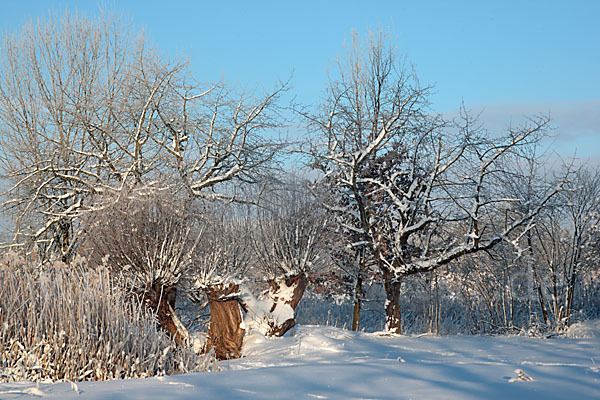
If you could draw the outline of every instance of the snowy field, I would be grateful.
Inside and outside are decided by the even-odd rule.
[[[222,372],[188,374],[175,376],[120,381],[42,384],[23,382],[0,385],[0,399],[46,398],[51,399],[217,399],[451,399],[600,399],[600,320],[574,326],[567,336],[543,339],[518,336],[391,336],[380,333],[356,333],[332,327],[300,326],[290,337],[267,339],[261,336],[249,336],[244,346],[245,358],[221,363]]]

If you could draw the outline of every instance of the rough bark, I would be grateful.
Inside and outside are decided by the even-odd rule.
[[[354,303],[353,312],[352,331],[360,331],[360,311],[361,307],[362,289],[362,277],[360,271],[356,281],[355,294],[355,299]]]
[[[227,286],[219,286],[213,287],[207,290],[210,312],[210,321],[208,333],[207,349],[214,348],[216,357],[221,360],[239,358],[241,354],[243,341],[244,331],[241,327],[242,320],[242,316],[237,295],[239,289],[238,285],[231,284]]]
[[[352,327],[352,331],[359,331],[360,329],[360,312],[361,304],[359,299],[356,299],[353,306],[353,316]]]
[[[402,333],[401,322],[400,293],[401,283],[401,279],[394,279],[392,274],[384,274],[384,287],[386,294],[386,303],[385,307],[386,319],[386,328],[390,333],[400,334]]]
[[[166,287],[156,283],[142,295],[145,305],[155,313],[159,324],[162,329],[169,334],[174,341],[180,346],[189,342],[189,333],[175,313],[176,291],[176,287]]]
[[[271,280],[268,282],[271,288],[270,292],[273,302],[270,312],[274,312],[277,305],[280,302],[287,304],[295,311],[304,294],[308,281],[304,273],[301,273],[287,278],[282,282],[275,280]],[[295,318],[291,318],[278,325],[273,323],[267,335],[272,336],[281,337],[288,331],[295,326]],[[293,293],[291,298],[285,298],[281,297],[283,288],[280,283],[285,283],[287,288],[293,287]]]

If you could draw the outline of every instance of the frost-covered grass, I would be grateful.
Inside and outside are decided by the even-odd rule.
[[[0,385],[0,398],[10,400],[38,394],[50,399],[214,399],[423,399],[567,399],[600,399],[600,330],[592,338],[590,332],[600,328],[599,323],[583,323],[573,330],[572,335],[585,330],[587,338],[554,337],[550,339],[521,336],[477,336],[391,335],[379,332],[359,333],[331,327],[315,326],[299,326],[289,337],[269,338],[259,335],[249,335],[244,342],[244,358],[220,362],[221,372],[188,374],[113,382],[82,382],[75,386],[68,383],[40,384],[21,382]]]
[[[198,356],[190,349],[176,348],[173,343],[163,332],[159,331],[152,315],[142,309],[138,303],[125,295],[123,288],[116,286],[105,269],[91,270],[86,268],[83,260],[67,265],[57,262],[39,268],[14,254],[0,259],[0,381],[9,382],[22,380],[37,381],[76,381],[133,378],[207,370],[212,362],[208,356]]]

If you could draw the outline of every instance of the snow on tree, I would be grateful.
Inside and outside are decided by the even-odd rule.
[[[280,193],[262,201],[255,225],[255,233],[253,237],[253,247],[259,273],[267,281],[269,288],[263,299],[256,298],[248,291],[244,298],[244,306],[247,310],[246,326],[269,336],[281,336],[295,325],[294,311],[301,300],[308,283],[308,274],[323,268],[326,258],[325,252],[328,242],[325,234],[328,222],[327,218],[304,185],[292,181]]]
[[[83,224],[86,239],[81,252],[86,255],[92,265],[108,267],[114,276],[124,278],[124,284],[142,299],[146,307],[155,314],[160,325],[179,345],[189,343],[189,334],[175,313],[175,305],[178,283],[191,267],[196,251],[195,240],[203,234],[204,228],[202,223],[194,223],[194,219],[185,204],[173,198],[172,193],[159,191],[149,188],[140,188],[129,193],[121,193],[117,199],[108,198],[94,205],[96,212],[89,215]]]
[[[516,156],[524,145],[537,141],[549,122],[545,117],[533,118],[525,125],[510,129],[505,138],[492,140],[467,112],[463,112],[461,124],[451,123],[427,112],[428,88],[421,87],[414,73],[408,72],[386,45],[384,34],[372,34],[366,46],[361,45],[358,35],[354,35],[346,58],[338,63],[338,75],[330,80],[325,101],[315,113],[304,113],[318,138],[310,145],[314,168],[323,172],[318,183],[334,191],[334,202],[325,202],[328,209],[340,218],[342,226],[354,239],[353,247],[366,246],[373,255],[383,278],[386,295],[386,326],[391,331],[401,333],[401,319],[399,298],[402,278],[408,275],[431,271],[466,255],[488,250],[504,240],[518,247],[520,237],[531,228],[533,219],[552,196],[559,192],[560,185],[545,189],[538,203],[531,205],[527,213],[498,225],[493,217],[505,208],[523,201],[519,198],[508,198],[496,190],[500,177],[515,173],[506,162],[507,155]]]
[[[286,84],[278,84],[274,90],[241,92],[221,83],[202,85],[189,76],[185,62],[166,62],[138,35],[110,15],[93,19],[66,14],[61,19],[52,16],[48,21],[25,26],[19,35],[4,35],[0,60],[0,165],[3,177],[10,182],[4,205],[14,216],[15,224],[12,244],[18,246],[34,243],[47,253],[58,253],[67,261],[78,245],[78,222],[82,214],[89,211],[95,197],[147,185],[179,188],[192,197],[207,199],[245,200],[239,188],[262,180],[283,146],[279,142],[264,135],[278,125],[277,101]]]
[[[194,301],[201,301],[205,296],[208,300],[210,311],[210,318],[206,351],[214,347],[217,358],[222,359],[236,358],[240,357],[245,329],[240,301],[240,285],[245,282],[250,264],[251,251],[249,245],[250,223],[246,217],[238,215],[230,215],[220,214],[224,211],[213,208],[204,214],[203,230],[197,241],[191,265],[184,281],[185,290]]]
[[[545,297],[548,296],[548,315],[545,319],[546,324],[558,329],[565,329],[570,325],[577,286],[586,273],[598,265],[598,213],[598,200],[600,196],[600,171],[581,167],[573,173],[572,179],[565,185],[565,189],[545,212],[532,230],[530,245],[530,256],[533,263],[541,268],[539,282],[536,282],[541,302],[545,303]]]
[[[149,159],[156,155],[156,149],[142,149],[147,139],[147,127],[153,125],[148,117],[151,99],[180,67],[160,64],[151,49],[147,48],[142,40],[128,34],[118,20],[107,18],[92,20],[76,15],[65,14],[62,19],[52,18],[45,23],[26,25],[18,35],[4,35],[0,63],[0,125],[2,145],[0,155],[4,175],[11,183],[5,205],[17,215],[13,242],[20,245],[33,241],[41,248],[60,255],[67,261],[74,250],[76,230],[75,222],[96,196],[117,189],[129,181],[139,180],[157,165]]]

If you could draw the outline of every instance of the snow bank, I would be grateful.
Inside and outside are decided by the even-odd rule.
[[[574,338],[600,338],[600,320],[590,320],[576,323],[570,326],[567,332],[567,337]]]
[[[0,385],[0,398],[9,400],[42,394],[48,399],[161,399],[168,398],[187,399],[210,398],[243,399],[315,399],[505,399],[600,399],[600,336],[581,338],[556,337],[549,339],[518,336],[407,336],[378,333],[358,333],[330,327],[314,326],[300,326],[287,337],[269,338],[256,334],[248,336],[244,344],[244,358],[218,363],[222,372],[189,374],[108,382],[81,382],[74,388],[69,383],[35,384],[23,382]]]

